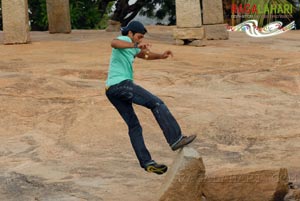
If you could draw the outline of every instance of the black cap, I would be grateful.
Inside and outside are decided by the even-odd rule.
[[[143,34],[147,33],[147,29],[145,28],[143,24],[138,21],[131,21],[126,27],[122,27],[121,30],[122,33],[128,33],[128,31],[131,31],[135,33],[139,33]]]

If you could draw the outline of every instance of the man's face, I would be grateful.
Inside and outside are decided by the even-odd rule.
[[[133,34],[130,30],[129,32],[129,36],[135,44],[137,41],[137,43],[141,43],[144,37],[144,34],[139,33],[135,33],[133,36]]]

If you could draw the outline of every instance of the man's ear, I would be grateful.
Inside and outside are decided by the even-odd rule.
[[[133,32],[132,31],[128,31],[128,35],[130,38],[133,37]]]

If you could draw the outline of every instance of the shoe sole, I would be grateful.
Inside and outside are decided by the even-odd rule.
[[[151,166],[148,166],[146,170],[147,170],[147,172],[155,173],[159,175],[163,174],[168,171],[166,170],[168,169],[167,166],[164,166],[160,168],[155,167],[150,165]]]
[[[186,146],[187,145],[191,143],[195,140],[197,136],[195,135],[194,134],[193,138],[192,138],[184,144],[181,145],[175,148],[172,148],[173,151],[175,151]]]

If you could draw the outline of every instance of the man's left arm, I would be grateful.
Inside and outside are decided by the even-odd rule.
[[[137,57],[142,59],[149,60],[165,59],[171,56],[172,58],[173,56],[173,55],[172,51],[168,50],[162,53],[161,54],[152,52],[148,49],[141,49],[141,51],[138,55],[137,53]]]

